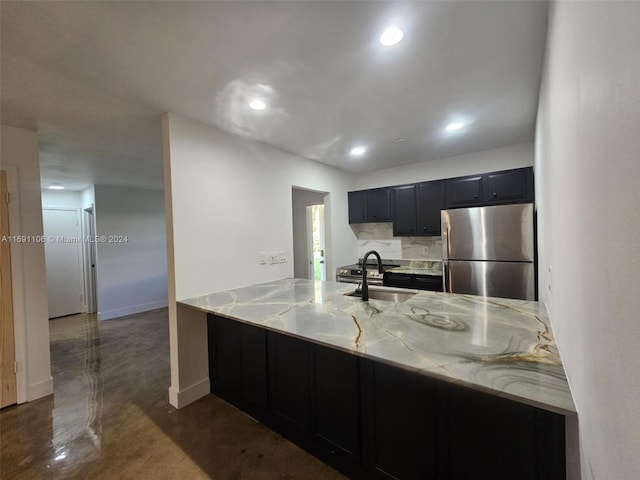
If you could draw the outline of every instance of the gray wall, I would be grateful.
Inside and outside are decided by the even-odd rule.
[[[639,206],[640,146],[640,2],[555,2],[551,5],[546,60],[540,97],[536,138],[536,162],[540,263],[540,293],[547,305],[579,415],[582,479],[625,480],[640,477],[640,375],[637,368],[640,364],[640,294],[640,210]]]
[[[167,306],[168,301],[167,286],[166,230],[165,224],[164,193],[160,191],[131,188],[95,185],[95,215],[97,236],[127,236],[126,242],[102,242],[97,244],[97,276],[98,318],[102,320],[131,314]]]

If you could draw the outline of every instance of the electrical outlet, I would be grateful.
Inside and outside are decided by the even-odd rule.
[[[427,246],[423,247],[423,254],[428,255],[429,253],[429,247],[425,247]]]
[[[279,262],[280,263],[286,263],[287,261],[287,252],[285,251],[280,251],[279,253],[278,251],[279,258],[278,256]]]
[[[279,257],[280,256],[276,253],[278,252],[270,252],[269,255],[269,262],[270,264],[274,264],[278,263]]]

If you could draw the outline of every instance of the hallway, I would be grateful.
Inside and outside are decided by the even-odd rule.
[[[0,476],[4,479],[57,479],[61,478],[122,479],[267,479],[341,479],[340,474],[223,401],[210,395],[181,410],[176,410],[168,404],[169,364],[168,313],[163,309],[99,323],[94,315],[78,315],[56,319],[50,322],[52,372],[56,394],[30,403],[6,408],[0,412]]]

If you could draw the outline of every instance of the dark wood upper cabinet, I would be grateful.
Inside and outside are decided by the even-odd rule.
[[[393,236],[441,236],[440,210],[458,208],[534,202],[534,180],[532,167],[521,168],[412,184],[348,192],[349,224],[384,222],[393,222]]]
[[[446,207],[451,208],[496,205],[500,204],[523,203],[534,202],[533,171],[530,167],[477,175],[450,179],[446,180]]]
[[[426,236],[440,235],[441,231],[440,222],[440,213],[445,204],[444,185],[442,181],[434,181],[417,184],[393,187],[393,236]]]
[[[478,206],[484,204],[483,189],[483,177],[480,175],[476,176],[456,178],[447,180],[446,185],[446,204],[447,208],[451,208],[471,206]]]
[[[420,235],[426,235],[437,236],[441,235],[441,210],[445,208],[444,181],[432,181],[417,184],[417,233]]]
[[[492,173],[485,175],[485,180],[487,196],[487,200],[492,203],[509,203],[525,201],[530,201],[533,197],[533,174],[532,169],[526,168]]]
[[[366,191],[355,191],[353,192],[348,192],[348,208],[349,222],[350,224],[361,223],[366,223]]]
[[[367,220],[370,222],[388,222],[392,220],[391,209],[391,193],[389,188],[378,188],[380,189],[367,190],[366,201]]]
[[[391,189],[386,187],[367,190],[348,192],[349,224],[358,223],[392,222],[392,212]]]
[[[416,186],[413,185],[393,187],[394,208],[393,215],[393,236],[408,236],[417,234],[417,216],[416,193]]]

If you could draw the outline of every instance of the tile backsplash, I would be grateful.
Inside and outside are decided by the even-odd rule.
[[[392,223],[368,223],[364,224],[352,224],[351,227],[355,234],[358,240],[359,258],[369,250],[377,250],[383,258],[390,259],[408,259],[431,260],[441,260],[442,256],[442,242],[441,237],[393,237]]]

